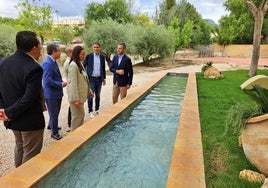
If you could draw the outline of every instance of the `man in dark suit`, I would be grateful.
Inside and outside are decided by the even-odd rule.
[[[17,167],[31,158],[40,153],[43,143],[43,139],[45,123],[43,112],[43,108],[41,96],[42,84],[41,82],[43,70],[37,61],[41,54],[41,45],[36,33],[29,31],[19,31],[16,36],[16,43],[17,49],[15,53],[8,57],[2,59],[0,65],[0,120],[4,121],[4,125],[9,129],[12,129],[15,137],[15,166]]]
[[[42,64],[43,71],[43,75],[42,79],[43,83],[44,96],[46,101],[49,117],[48,129],[51,129],[52,133],[51,132],[51,137],[57,140],[61,139],[62,137],[63,136],[59,135],[58,131],[61,127],[58,127],[58,118],[61,107],[61,105],[63,94],[63,88],[68,84],[62,80],[62,77],[58,66],[56,60],[60,58],[61,52],[59,46],[54,44],[51,44],[47,46],[47,53],[48,55],[44,60]]]
[[[119,95],[122,100],[127,95],[127,91],[130,87],[132,85],[133,73],[132,63],[130,58],[125,54],[126,47],[125,43],[122,43],[117,46],[117,55],[114,56],[112,62],[111,61],[110,71],[114,73],[113,80],[113,92],[112,96],[113,104],[117,103]]]
[[[83,63],[84,67],[86,68],[89,79],[91,89],[95,95],[95,113],[97,114],[99,113],[100,101],[100,96],[102,85],[106,85],[106,78],[105,61],[105,57],[101,52],[101,47],[100,43],[96,42],[94,43],[93,44],[93,52],[87,55]],[[93,110],[93,99],[92,97],[88,97],[88,109],[89,115],[90,117],[94,117]]]

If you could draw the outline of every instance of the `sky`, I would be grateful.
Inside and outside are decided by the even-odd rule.
[[[84,17],[84,9],[88,3],[96,2],[101,3],[106,0],[39,0],[47,5],[51,5],[52,9],[54,12],[54,19],[75,18]],[[218,24],[219,19],[224,15],[228,14],[223,5],[226,0],[186,0],[192,4],[201,15],[203,19],[211,19]],[[159,4],[164,0],[132,0],[133,4],[134,4],[133,9],[140,12],[145,13],[150,16],[153,16],[155,13],[156,7],[159,7]],[[0,17],[18,18],[18,13],[15,7],[20,0],[0,0]]]

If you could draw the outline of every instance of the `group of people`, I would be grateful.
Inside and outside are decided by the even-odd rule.
[[[101,45],[97,41],[93,45],[93,52],[86,55],[83,46],[67,47],[66,51],[67,57],[64,66],[67,81],[63,81],[57,62],[61,55],[61,51],[58,45],[52,44],[47,46],[47,56],[39,66],[38,61],[41,54],[41,45],[40,40],[34,31],[19,31],[16,36],[16,44],[17,50],[10,56],[1,59],[0,64],[0,118],[4,123],[5,127],[13,131],[15,138],[15,166],[17,167],[42,151],[45,122],[43,112],[47,110],[49,115],[49,119],[47,129],[51,130],[51,137],[59,141],[62,137],[59,133],[58,119],[61,107],[63,92],[63,88],[66,87],[67,91],[69,105],[68,114],[68,125],[72,131],[83,124],[85,115],[84,108],[84,103],[88,101],[88,110],[89,116],[93,118],[95,114],[100,113],[100,96],[102,85],[106,85],[105,57],[101,52]],[[120,43],[117,47],[117,53],[113,58],[111,62],[110,71],[113,72],[113,84],[112,99],[114,105],[118,100],[118,96],[122,99],[127,96],[127,90],[131,87],[133,76],[133,71],[131,59],[125,53],[126,47],[124,43]],[[93,110],[93,100],[95,97],[95,113]]]

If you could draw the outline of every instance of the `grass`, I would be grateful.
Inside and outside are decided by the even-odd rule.
[[[244,180],[239,179],[239,172],[245,169],[250,169],[256,171],[258,170],[248,162],[244,154],[243,150],[238,143],[238,138],[240,134],[240,130],[228,123],[230,120],[230,114],[232,107],[239,105],[250,105],[254,106],[255,104],[240,88],[241,84],[248,79],[248,70],[238,70],[236,71],[227,71],[223,72],[224,78],[215,80],[205,78],[199,73],[196,74],[197,80],[199,107],[202,135],[204,158],[206,181],[207,188],[244,188],[258,188],[262,185],[260,184],[254,184]],[[267,70],[258,70],[258,74],[268,75]]]

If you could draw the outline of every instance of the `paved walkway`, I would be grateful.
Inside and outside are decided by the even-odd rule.
[[[186,65],[181,67],[169,68],[170,72],[180,72],[184,73],[195,72],[200,72],[204,62],[213,61],[215,67],[222,71],[227,70],[232,70],[240,68],[248,68],[250,63],[250,59],[246,58],[192,58],[191,60],[197,64],[193,65]],[[2,122],[0,122],[0,177],[11,171],[14,167],[14,137],[12,131],[5,129]],[[152,68],[152,71],[142,71],[139,67],[139,71],[135,71],[135,66],[134,69],[134,75],[133,84],[129,92],[130,93],[134,91],[145,83],[150,81],[154,76],[158,74],[161,69],[156,67]],[[101,104],[100,111],[112,105],[112,76],[110,73],[107,77],[107,84],[102,88],[101,97]],[[68,133],[65,131],[68,129],[67,124],[67,119],[68,103],[67,98],[66,89],[63,90],[65,94],[63,99],[61,111],[59,117],[59,124],[62,128],[59,133],[65,137]],[[56,141],[56,140],[50,138],[50,134],[51,134],[49,130],[45,130],[44,140],[44,144],[43,149],[45,149]],[[260,59],[259,67],[261,68],[268,64],[268,59]],[[47,123],[48,121],[48,114],[47,112],[44,113]],[[85,121],[90,121],[90,117],[86,114]],[[85,103],[85,109],[87,113],[87,106]]]

